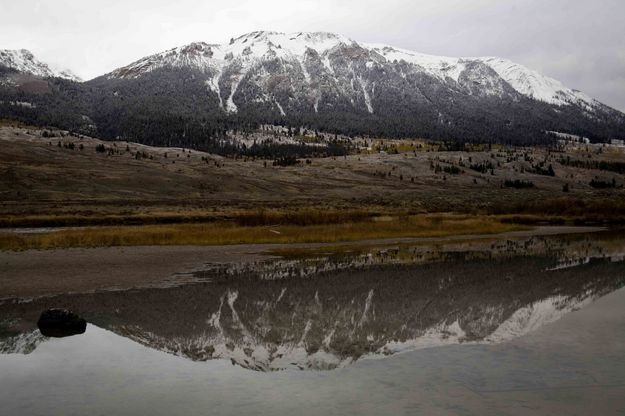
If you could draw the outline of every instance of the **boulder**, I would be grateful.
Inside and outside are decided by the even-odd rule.
[[[48,309],[42,313],[37,323],[38,326],[42,334],[49,337],[65,337],[84,333],[86,329],[86,321],[67,309]]]

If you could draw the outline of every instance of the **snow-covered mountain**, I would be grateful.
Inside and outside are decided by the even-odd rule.
[[[379,89],[382,84],[374,79],[378,72],[392,71],[404,79],[410,73],[423,73],[435,78],[448,87],[473,93],[500,97],[509,92],[506,86],[511,86],[516,92],[530,98],[557,105],[582,104],[590,110],[599,104],[586,94],[568,88],[558,81],[523,66],[504,59],[491,57],[481,58],[457,58],[427,55],[386,45],[360,43],[340,35],[325,32],[305,33],[252,32],[234,39],[223,45],[199,42],[176,48],[141,59],[127,66],[113,71],[107,78],[137,78],[156,69],[171,67],[197,69],[209,75],[207,86],[218,95],[220,105],[230,112],[237,112],[234,98],[241,83],[250,75],[266,87],[261,95],[254,99],[272,101],[270,83],[277,82],[272,78],[277,73],[288,73],[292,75],[291,83],[301,84],[312,97],[316,112],[322,95],[335,84],[340,84],[340,78],[345,77],[349,84],[348,89],[370,114],[376,112],[376,85]],[[273,101],[282,113],[286,105],[274,97]],[[278,67],[269,67],[267,63],[276,63]],[[477,85],[475,90],[470,84]]]
[[[50,77],[55,77],[67,79],[74,81],[81,82],[80,78],[68,69],[60,69],[39,60],[29,51],[24,48],[19,50],[0,50],[0,67],[5,67],[18,72],[25,73],[39,77],[45,78]]]
[[[193,43],[149,56],[84,83],[59,83],[57,78],[43,78],[54,72],[27,52],[5,52],[1,56],[5,66],[40,76],[38,84],[30,83],[0,83],[0,102],[28,101],[34,105],[28,112],[14,107],[0,107],[0,117],[16,117],[25,122],[49,125],[52,119],[57,126],[110,139],[122,138],[146,144],[187,146],[224,154],[242,152],[229,142],[226,132],[239,128],[249,129],[264,124],[290,126],[349,136],[357,135],[394,138],[411,137],[462,142],[493,142],[523,144],[547,143],[554,139],[546,132],[556,132],[584,137],[596,142],[625,138],[625,115],[557,81],[518,64],[499,58],[456,58],[427,55],[386,45],[360,43],[340,35],[322,32],[288,34],[260,31],[234,38],[224,44]]]
[[[591,107],[598,103],[586,94],[566,87],[560,82],[514,62],[496,57],[472,58],[458,58],[428,55],[387,45],[359,43],[344,36],[326,32],[300,33],[285,33],[262,31],[245,34],[223,45],[200,42],[193,43],[143,58],[109,74],[107,78],[135,78],[160,68],[173,67],[197,69],[213,75],[207,84],[226,104],[226,110],[237,111],[232,99],[236,93],[237,81],[241,81],[246,73],[259,64],[278,59],[285,65],[298,66],[305,84],[314,89],[322,87],[316,84],[316,77],[336,75],[334,67],[340,51],[349,52],[351,58],[364,57],[366,68],[372,70],[386,64],[404,62],[442,81],[462,86],[462,74],[470,72],[476,63],[485,65],[522,95],[552,104],[562,105],[582,102]],[[0,50],[0,66],[41,77],[56,77],[81,81],[71,70],[57,68],[38,59],[28,49],[14,50]],[[356,86],[360,87],[366,99],[367,110],[374,112],[370,101],[374,86],[354,73]],[[501,95],[503,91],[501,83],[491,82],[482,85],[484,94]],[[220,86],[224,75],[230,83],[228,97],[222,95]],[[323,64],[320,71],[310,71],[316,57]],[[233,66],[238,66],[237,74],[231,74]]]

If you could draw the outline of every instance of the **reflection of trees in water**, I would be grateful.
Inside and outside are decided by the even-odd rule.
[[[330,368],[348,363],[367,354],[388,354],[407,349],[461,342],[495,342],[524,333],[560,316],[581,303],[619,288],[624,284],[625,264],[596,259],[576,267],[550,270],[559,260],[551,257],[494,255],[479,251],[471,253],[451,252],[432,254],[433,261],[416,264],[389,261],[362,263],[360,253],[352,257],[339,255],[324,263],[320,258],[263,263],[259,271],[246,267],[224,272],[218,269],[204,273],[209,282],[164,289],[149,289],[64,296],[25,303],[0,305],[0,315],[14,318],[12,327],[18,326],[26,333],[43,308],[61,306],[74,310],[93,323],[152,347],[198,360],[228,358],[245,367],[266,370],[290,367]],[[552,244],[549,250],[565,253],[575,252],[585,255],[611,252],[604,246],[587,246],[584,240]],[[276,274],[270,274],[272,263],[276,268]]]
[[[534,256],[538,255],[551,258],[553,265],[545,267],[554,269],[582,264],[593,258],[603,258],[622,259],[625,254],[625,246],[617,234],[604,234],[600,240],[584,234],[563,236],[532,237],[521,239],[473,241],[456,243],[441,241],[430,245],[424,244],[419,245],[401,244],[394,246],[360,248],[347,245],[345,251],[338,250],[332,254],[307,254],[293,255],[289,258],[253,263],[237,263],[217,266],[195,273],[196,279],[200,281],[227,279],[231,277],[249,274],[268,280],[314,276],[320,273],[349,269],[354,269],[386,264],[424,264],[438,262],[446,262],[476,260],[488,260],[524,256]]]

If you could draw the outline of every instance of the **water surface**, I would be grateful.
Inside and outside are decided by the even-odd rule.
[[[25,301],[16,298],[0,305],[0,413],[13,414],[338,414],[590,414],[599,408],[604,415],[625,412],[625,238],[618,232],[438,244],[349,248],[311,253],[290,253],[287,257],[260,262],[210,265],[200,272],[163,287],[54,296]],[[52,306],[72,309],[90,322],[85,334],[59,339],[44,338],[35,325],[40,312]]]

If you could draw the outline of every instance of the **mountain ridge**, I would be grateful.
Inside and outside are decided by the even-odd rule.
[[[257,59],[268,55],[284,57],[289,54],[305,59],[306,50],[311,49],[322,55],[330,52],[334,48],[340,45],[360,47],[377,54],[378,58],[389,61],[401,60],[421,66],[431,74],[444,79],[448,76],[457,82],[465,65],[473,61],[482,62],[489,66],[518,92],[528,97],[553,104],[565,104],[573,101],[582,101],[591,106],[598,102],[585,94],[565,86],[561,82],[508,59],[493,56],[479,57],[450,57],[425,54],[385,44],[361,43],[341,35],[328,32],[302,32],[290,33],[266,31],[248,33],[232,39],[229,44],[212,44],[204,42],[194,42],[144,57],[105,75],[109,78],[131,78],[140,76],[146,71],[168,66],[188,66],[203,70],[209,70],[221,66],[230,53],[234,57],[238,55],[253,54]],[[189,55],[195,55],[198,60],[189,59]],[[326,67],[331,71],[330,63],[326,61]],[[262,53],[263,46],[268,48]],[[280,49],[288,53],[279,53]],[[373,59],[370,64],[377,63]]]
[[[428,55],[386,45],[359,43],[344,36],[327,32],[299,32],[290,34],[261,31],[242,35],[223,44],[195,42],[145,57],[91,80],[79,83],[59,78],[46,78],[41,82],[29,79],[29,83],[3,82],[0,73],[0,115],[37,125],[51,125],[108,139],[123,139],[151,145],[176,145],[239,155],[246,150],[228,142],[228,131],[252,131],[263,125],[280,125],[349,136],[401,138],[410,137],[457,142],[495,142],[513,144],[551,143],[550,131],[585,137],[598,143],[625,137],[625,114],[536,71],[502,58],[457,58]]]
[[[15,50],[7,49],[0,49],[0,65],[16,71],[30,74],[35,76],[44,77],[54,77],[66,79],[77,82],[82,82],[82,79],[68,69],[61,69],[39,60],[32,52],[27,49],[19,49]]]

